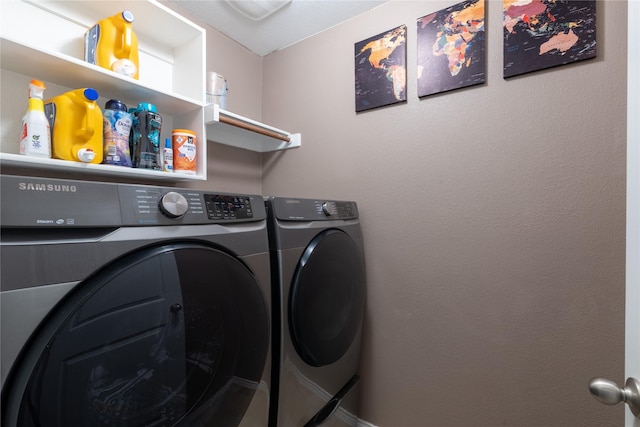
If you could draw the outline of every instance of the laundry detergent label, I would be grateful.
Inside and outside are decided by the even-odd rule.
[[[173,133],[173,168],[174,172],[189,173],[196,173],[196,159],[197,153],[196,140],[195,136],[183,133]]]
[[[132,125],[132,119],[130,114],[125,111],[105,109],[103,113],[104,127],[104,152],[103,163],[108,164],[130,167],[132,166],[130,155],[129,138]]]

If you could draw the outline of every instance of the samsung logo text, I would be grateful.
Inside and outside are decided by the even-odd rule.
[[[34,191],[57,192],[76,192],[78,188],[74,185],[51,184],[25,183],[18,183],[18,189],[24,191]]]

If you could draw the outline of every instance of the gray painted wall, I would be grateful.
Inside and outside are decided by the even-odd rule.
[[[359,202],[365,242],[369,289],[362,372],[361,418],[383,427],[466,426],[614,426],[623,424],[623,407],[604,407],[590,396],[586,385],[594,375],[623,380],[624,344],[624,298],[626,95],[626,1],[598,2],[598,58],[585,62],[506,80],[502,78],[502,1],[487,1],[487,84],[418,100],[416,90],[416,18],[452,5],[450,1],[395,1],[267,57],[263,64],[263,122],[302,133],[302,148],[263,157],[263,192],[267,194],[354,199]],[[354,43],[402,24],[408,25],[408,103],[358,114],[354,112]]]

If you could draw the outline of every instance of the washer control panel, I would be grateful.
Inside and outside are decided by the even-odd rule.
[[[177,192],[172,191],[162,195],[159,201],[159,207],[161,212],[170,218],[179,218],[185,215],[188,209],[188,203],[186,198],[181,194]]]
[[[267,219],[263,196],[220,193],[193,189],[87,181],[1,175],[0,187],[3,197],[2,227],[44,227],[51,228],[179,225],[252,222]]]
[[[322,209],[323,213],[327,216],[331,216],[336,214],[337,212],[337,207],[336,202],[324,202],[322,205]]]
[[[205,205],[210,219],[219,220],[249,219],[253,218],[253,210],[250,196],[226,195],[222,195],[204,194]]]
[[[212,193],[203,191],[184,189],[168,189],[157,187],[135,186],[122,186],[119,190],[124,220],[129,224],[159,224],[178,223],[191,224],[240,222],[255,221],[261,219],[260,212],[265,212],[262,199],[258,196],[218,193]]]
[[[181,222],[192,223],[200,222],[199,218],[205,218],[203,202],[199,193],[178,189],[165,189],[157,187],[120,185],[119,190],[119,195],[123,220],[127,224],[156,224]]]

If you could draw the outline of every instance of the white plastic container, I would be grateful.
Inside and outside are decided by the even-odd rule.
[[[207,104],[216,104],[220,106],[220,108],[226,110],[227,102],[227,95],[228,89],[227,82],[224,76],[221,75],[214,72],[207,72],[207,85],[206,100]]]

